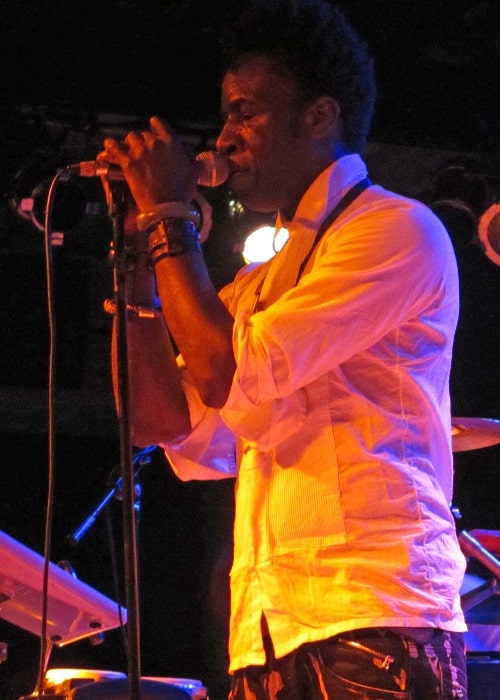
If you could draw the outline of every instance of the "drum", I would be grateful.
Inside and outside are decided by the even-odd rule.
[[[63,693],[79,686],[104,680],[108,680],[122,678],[126,678],[125,673],[103,670],[92,670],[76,668],[55,668],[47,670],[45,675],[46,689],[54,694]]]
[[[206,700],[208,696],[207,689],[199,680],[181,678],[159,677],[145,677],[146,680],[156,681],[162,683],[175,686],[190,694],[191,700]]]
[[[126,673],[103,670],[68,668],[54,668],[48,670],[45,675],[46,685],[44,697],[51,697],[55,696],[69,700],[128,700],[128,686]],[[169,677],[141,677],[140,683],[141,700],[207,700],[207,689],[200,681],[192,679]],[[18,700],[29,700],[38,696],[34,695]]]
[[[80,687],[97,684],[103,681],[126,679],[125,673],[103,670],[94,670],[75,668],[53,668],[47,670],[45,674],[45,690],[43,698],[56,696],[65,699],[74,697],[74,691]],[[19,700],[34,700],[39,697],[36,688],[31,695],[19,698]]]

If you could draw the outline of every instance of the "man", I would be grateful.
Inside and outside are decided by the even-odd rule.
[[[150,132],[128,134],[123,144],[107,139],[105,157],[122,168],[140,212],[137,222],[142,232],[128,242],[135,250],[134,270],[127,275],[128,300],[132,308],[152,306],[156,288],[162,303],[153,320],[131,313],[128,329],[132,437],[135,445],[161,444],[180,479],[222,478],[236,474],[235,552],[231,575],[230,671],[233,675],[231,698],[298,698],[398,698],[430,700],[467,697],[459,589],[464,567],[449,506],[452,493],[452,464],[448,382],[458,295],[456,266],[448,235],[425,206],[370,184],[360,155],[366,140],[374,103],[373,69],[362,44],[341,15],[323,0],[257,0],[233,27],[222,87],[223,127],[216,146],[230,161],[229,183],[245,206],[260,212],[277,211],[277,226],[287,226],[290,240],[271,262],[241,269],[233,283],[216,295],[197,240],[197,216],[190,204],[195,193],[196,168],[167,124],[153,117]],[[175,359],[170,337],[181,354]]]

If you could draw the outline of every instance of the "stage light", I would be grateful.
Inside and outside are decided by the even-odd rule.
[[[481,216],[479,220],[478,229],[479,238],[484,252],[489,259],[497,265],[500,265],[500,203],[495,203],[488,208]]]
[[[257,262],[264,262],[270,259],[281,249],[288,238],[288,232],[284,227],[275,232],[275,228],[271,226],[263,226],[256,229],[247,236],[244,242],[242,254],[246,263]]]

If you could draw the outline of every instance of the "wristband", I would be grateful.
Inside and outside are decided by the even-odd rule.
[[[163,203],[153,206],[150,210],[140,213],[136,218],[136,224],[139,231],[151,232],[163,219],[173,218],[177,218],[189,220],[195,225],[196,229],[201,229],[201,214],[199,209],[194,203],[184,202],[172,201]]]
[[[176,218],[169,218],[161,220],[151,233],[149,237],[149,241],[148,252],[150,264],[153,267],[160,259],[168,257],[170,258],[179,256],[191,251],[201,252],[200,234],[195,227],[193,222],[189,220]]]

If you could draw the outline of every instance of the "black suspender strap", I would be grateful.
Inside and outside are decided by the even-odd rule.
[[[321,238],[325,232],[340,214],[368,187],[372,184],[369,178],[365,178],[353,186],[347,191],[334,208],[326,217],[320,225],[312,245],[310,249],[300,265],[295,283],[297,284],[306,266]],[[253,314],[259,309],[260,297],[265,280],[263,277],[255,293],[255,299],[252,310]]]
[[[313,243],[305,258],[301,263],[295,284],[297,284],[307,264],[324,233],[340,215],[364,190],[372,184],[369,178],[365,178],[350,188],[344,195],[333,209],[322,222],[318,230]]]

